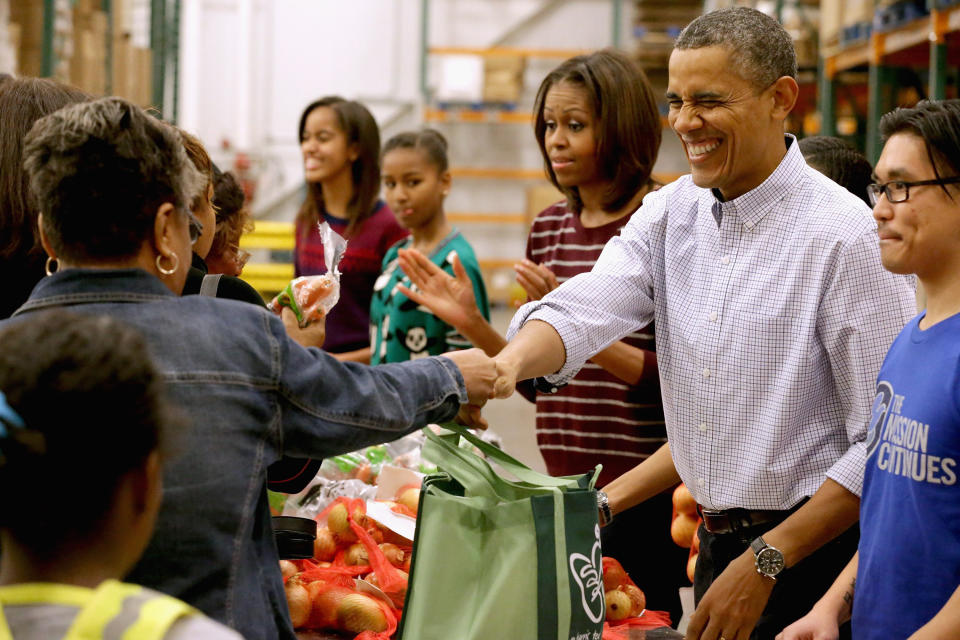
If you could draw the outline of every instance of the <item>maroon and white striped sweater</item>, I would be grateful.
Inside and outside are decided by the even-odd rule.
[[[582,473],[599,463],[604,464],[598,486],[602,486],[635,466],[659,448],[666,440],[654,341],[654,326],[650,324],[624,337],[624,343],[646,350],[643,377],[635,386],[628,384],[589,361],[575,377],[555,394],[536,393],[536,433],[541,452],[551,475],[564,475]],[[607,241],[619,232],[630,219],[630,214],[598,228],[584,228],[577,215],[570,211],[564,201],[546,208],[534,219],[527,242],[527,258],[552,270],[560,283],[593,267]]]

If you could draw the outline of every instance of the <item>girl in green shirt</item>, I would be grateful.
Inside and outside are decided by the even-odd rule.
[[[440,133],[430,128],[417,132],[401,133],[390,139],[383,149],[381,171],[386,200],[401,226],[409,230],[411,235],[392,246],[384,257],[382,272],[375,285],[371,306],[371,364],[396,362],[445,353],[452,350],[468,348],[472,345],[454,329],[407,296],[411,282],[399,266],[398,259],[401,251],[414,248],[451,275],[466,274],[472,283],[478,306],[485,318],[489,319],[489,306],[480,268],[472,248],[460,232],[449,224],[444,213],[443,204],[451,185],[446,141]]]

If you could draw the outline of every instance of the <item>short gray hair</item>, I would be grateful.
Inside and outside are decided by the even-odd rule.
[[[154,216],[158,207],[167,201],[186,213],[193,198],[205,188],[207,180],[188,158],[178,133],[140,108],[120,98],[110,97],[66,107],[37,121],[25,138],[23,157],[31,188],[44,215],[44,230],[58,254],[71,259],[104,259],[134,256],[145,239],[152,237]]]
[[[714,46],[726,48],[731,54],[731,61],[737,73],[760,89],[768,87],[781,77],[788,76],[797,79],[796,55],[792,39],[780,23],[768,15],[753,8],[740,6],[715,10],[695,19],[681,32],[673,47],[678,50],[696,49]]]

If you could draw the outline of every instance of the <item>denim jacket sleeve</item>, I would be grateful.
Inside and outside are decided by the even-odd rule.
[[[441,356],[425,358],[402,363],[374,366],[339,361],[320,349],[302,347],[287,337],[280,321],[270,323],[274,337],[278,342],[278,379],[280,435],[282,454],[307,457],[325,457],[392,440],[427,424],[448,420],[455,416],[461,403],[468,402],[462,374],[451,360]]]

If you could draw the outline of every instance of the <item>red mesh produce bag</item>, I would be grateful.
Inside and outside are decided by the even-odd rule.
[[[306,587],[312,604],[309,619],[298,628],[355,632],[362,626],[375,626],[379,631],[364,630],[355,636],[355,640],[388,640],[397,629],[397,617],[393,609],[385,602],[368,594],[363,594],[355,589],[321,580],[306,581]]]
[[[603,640],[629,640],[628,629],[649,629],[672,626],[669,613],[664,611],[654,611],[643,608],[640,614],[629,617],[616,621],[604,621]],[[642,595],[642,593],[617,560],[611,557],[602,557],[605,591],[620,590],[626,593],[634,589]],[[637,596],[630,596],[631,600]]]

